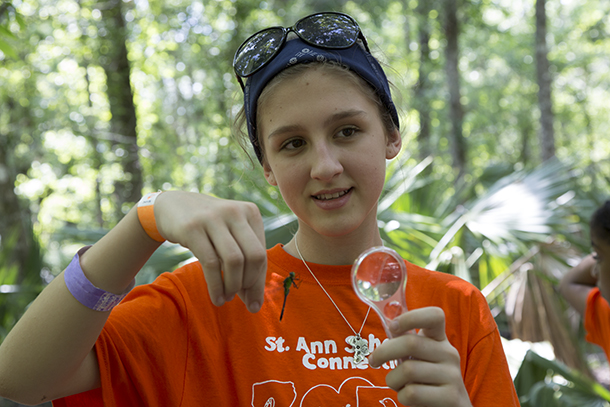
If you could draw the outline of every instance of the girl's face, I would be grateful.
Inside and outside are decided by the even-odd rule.
[[[592,245],[595,252],[594,256],[596,260],[594,272],[597,278],[597,284],[603,297],[610,303],[610,243],[603,239],[597,238],[592,232]]]
[[[269,183],[278,187],[286,203],[300,220],[300,227],[305,233],[309,230],[325,236],[343,236],[363,228],[377,228],[376,215],[377,202],[384,184],[386,160],[396,156],[401,146],[401,139],[397,130],[387,136],[377,106],[365,96],[358,86],[341,74],[319,67],[312,67],[301,74],[283,79],[272,91],[259,108],[259,135],[264,148],[265,158],[263,165],[265,176]]]

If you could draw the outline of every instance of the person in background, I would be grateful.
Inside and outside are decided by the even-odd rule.
[[[34,404],[55,398],[54,406],[235,406],[406,405],[432,407],[515,407],[519,405],[494,319],[481,292],[462,279],[405,263],[409,274],[406,294],[407,312],[394,319],[391,328],[395,338],[388,339],[380,320],[356,295],[351,286],[351,265],[364,250],[383,245],[378,226],[377,205],[384,186],[387,160],[394,159],[402,147],[398,117],[382,67],[372,55],[357,22],[346,14],[327,12],[306,16],[290,28],[272,27],[250,36],[237,51],[233,67],[244,92],[244,118],[247,135],[269,184],[276,187],[298,219],[298,229],[291,240],[267,250],[262,218],[256,204],[222,199],[196,193],[169,191],[147,195],[105,236],[92,246],[81,249],[66,270],[47,286],[0,346],[0,395]],[[158,277],[154,283],[132,288],[135,275],[164,240],[187,246],[199,260]]]
[[[587,332],[586,340],[600,346],[610,361],[610,225],[610,199],[594,212],[590,221],[590,236],[593,252],[584,258],[580,263],[565,274],[559,283],[559,291],[562,295],[584,318],[584,326]]]

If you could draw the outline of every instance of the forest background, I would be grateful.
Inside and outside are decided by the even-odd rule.
[[[375,54],[388,65],[401,113],[404,150],[389,166],[387,186],[379,206],[380,229],[387,245],[415,264],[459,275],[478,286],[486,296],[503,337],[552,342],[556,358],[585,378],[605,381],[599,374],[599,350],[584,343],[582,327],[575,313],[555,294],[554,286],[563,273],[590,250],[587,222],[593,210],[610,196],[610,3],[602,0],[370,0],[365,2],[285,0],[194,0],[0,0],[0,342],[43,286],[60,273],[80,246],[96,241],[119,220],[146,191],[179,189],[256,202],[265,218],[268,245],[288,241],[296,223],[275,189],[265,183],[255,162],[250,161],[231,135],[232,120],[240,107],[241,90],[230,67],[234,51],[249,34],[272,25],[288,26],[313,11],[343,11],[357,18]],[[192,257],[185,250],[166,243],[137,277],[140,284]]]

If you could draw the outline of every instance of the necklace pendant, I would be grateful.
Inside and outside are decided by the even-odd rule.
[[[354,355],[353,357],[354,361],[357,365],[363,362],[366,357],[370,354],[367,341],[361,338],[360,334],[356,334],[355,336],[351,336],[348,340],[348,344],[352,345],[352,348]]]

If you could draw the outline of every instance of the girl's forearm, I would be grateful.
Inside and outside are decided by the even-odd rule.
[[[76,389],[83,391],[100,381],[96,362],[92,364],[92,349],[110,313],[91,310],[77,301],[67,289],[63,271],[40,294],[0,346],[0,396],[35,404],[61,396]],[[140,225],[134,208],[117,226],[81,256],[80,263],[86,277],[96,286],[107,291],[119,294],[127,288],[139,270],[160,244],[149,238]]]
[[[562,279],[562,283],[571,284],[576,284],[594,287],[596,285],[597,279],[593,276],[592,272],[596,264],[596,261],[593,257],[593,255],[588,255],[576,266],[571,269],[566,273]]]
[[[580,314],[584,315],[585,311],[587,298],[591,290],[596,284],[596,279],[593,275],[592,272],[596,262],[591,254],[582,260],[579,264],[567,272],[562,278],[558,287],[559,291],[562,295]]]

